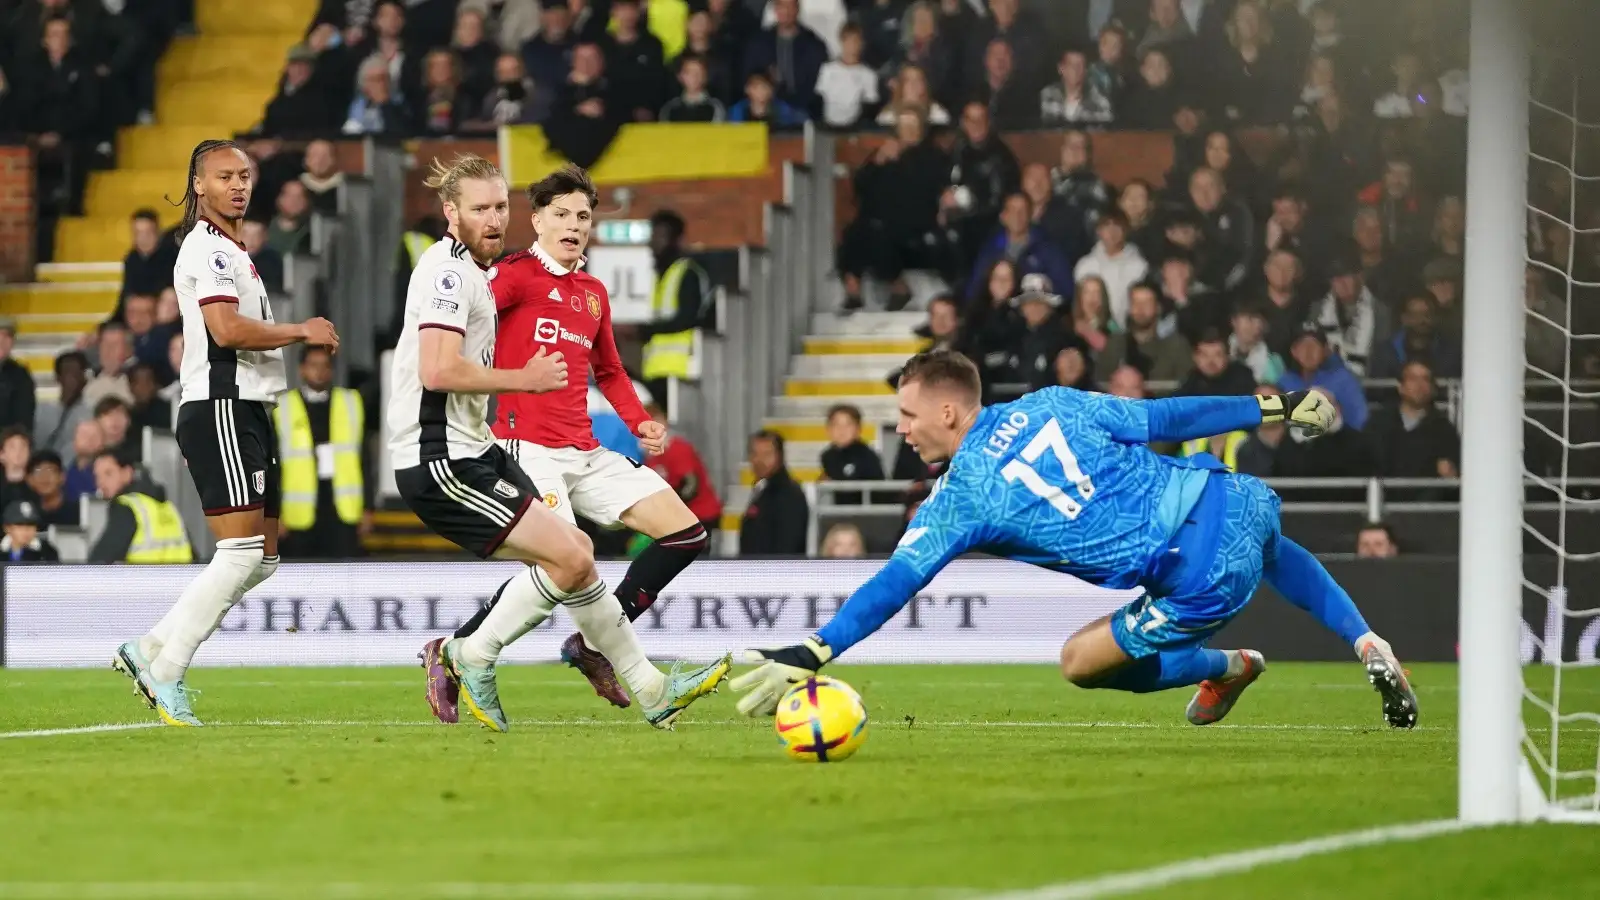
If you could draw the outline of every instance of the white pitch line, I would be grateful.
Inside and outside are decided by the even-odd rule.
[[[1369,846],[1417,840],[1459,832],[1473,826],[1460,820],[1450,819],[1401,824],[1338,834],[1291,843],[1192,859],[1141,870],[1096,877],[1035,888],[989,895],[979,900],[1087,900],[1155,890],[1181,883],[1247,871],[1260,867]]]
[[[162,723],[156,722],[143,722],[139,723],[111,723],[77,727],[0,732],[0,739],[45,737],[126,731],[161,727]]]
[[[118,883],[0,882],[0,900],[192,900],[211,900],[218,897],[246,900],[278,900],[288,895],[305,900],[390,900],[395,897],[428,897],[437,900],[681,900],[758,900],[772,896],[772,888],[744,885],[669,883],[577,883],[555,884],[451,882],[397,885],[393,884],[348,882],[318,883],[272,882],[128,882]],[[855,887],[817,885],[806,888],[820,893],[877,900],[926,900],[930,898],[971,898],[976,892],[968,889]]]

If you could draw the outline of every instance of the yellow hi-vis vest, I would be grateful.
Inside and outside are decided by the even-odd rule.
[[[193,554],[179,513],[172,503],[155,499],[147,494],[133,492],[116,496],[116,500],[133,512],[136,520],[136,530],[123,561],[130,564],[185,564],[193,561]]]
[[[425,233],[414,231],[409,231],[403,234],[403,244],[408,254],[410,265],[414,268],[423,253],[437,241]]]
[[[304,531],[313,527],[316,518],[319,478],[309,417],[303,395],[298,389],[287,393],[278,405],[282,489],[281,522],[289,530]],[[359,394],[354,389],[334,388],[330,391],[329,442],[333,449],[334,468],[333,487],[335,508],[340,520],[349,525],[358,524],[364,512],[363,479],[360,451],[364,425],[364,408]]]
[[[1181,455],[1185,457],[1196,455],[1203,452],[1210,452],[1219,458],[1230,471],[1237,471],[1237,450],[1249,437],[1249,432],[1240,430],[1230,432],[1223,436],[1223,445],[1220,453],[1214,446],[1211,438],[1199,438],[1184,442],[1181,448]]]
[[[680,332],[657,334],[648,341],[643,348],[642,371],[643,378],[650,380],[672,377],[689,380],[699,376],[698,360],[695,351],[700,329],[692,328]],[[708,279],[703,270],[691,259],[684,257],[673,262],[655,283],[652,299],[652,315],[657,321],[670,318],[677,311],[679,290],[686,276],[700,279],[702,305],[712,302]]]

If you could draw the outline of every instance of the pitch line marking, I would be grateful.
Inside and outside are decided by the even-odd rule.
[[[1145,869],[1100,876],[1036,888],[988,895],[978,900],[1088,900],[1151,891],[1182,883],[1248,871],[1261,867],[1354,849],[1391,843],[1413,841],[1460,832],[1475,826],[1457,819],[1446,819],[1392,825],[1205,857],[1200,857]]]
[[[45,737],[126,731],[162,727],[161,722],[141,722],[139,723],[110,723],[76,727],[0,732],[0,739]]]
[[[280,900],[287,895],[306,900],[387,900],[399,896],[424,896],[441,900],[621,900],[760,900],[771,896],[772,888],[747,885],[672,883],[578,883],[554,884],[454,882],[404,885],[352,882],[306,883],[284,882],[165,882],[84,883],[54,882],[0,882],[0,900],[211,900],[220,896],[241,900]],[[817,890],[835,895],[882,900],[954,900],[973,897],[976,892],[966,889],[828,886],[817,886]]]

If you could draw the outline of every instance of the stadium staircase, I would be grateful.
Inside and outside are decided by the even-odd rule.
[[[912,333],[927,317],[919,312],[862,312],[846,316],[830,313],[815,314],[801,353],[794,356],[782,394],[772,399],[765,427],[784,437],[789,470],[802,483],[816,481],[821,472],[820,457],[827,446],[826,414],[835,404],[853,404],[863,411],[863,441],[883,452],[896,446],[894,431],[897,406],[887,376],[928,343]],[[737,533],[755,478],[747,463],[740,470],[740,481],[726,492],[722,528]],[[893,459],[885,459],[886,472]]]
[[[166,228],[178,223],[182,210],[165,202],[164,196],[180,197],[184,187],[189,155],[196,144],[208,138],[231,137],[255,127],[276,88],[287,50],[303,36],[317,9],[317,0],[197,0],[196,11],[197,35],[175,38],[159,63],[155,123],[122,129],[117,138],[117,169],[91,173],[86,189],[83,216],[61,219],[55,236],[55,262],[37,267],[36,283],[0,287],[0,315],[16,318],[18,325],[17,359],[33,372],[40,385],[40,400],[54,399],[53,358],[114,310],[121,279],[121,261],[130,247],[130,216],[141,207],[155,209]]]

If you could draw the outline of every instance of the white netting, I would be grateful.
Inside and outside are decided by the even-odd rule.
[[[1555,27],[1566,17],[1540,16],[1531,29],[1532,76],[1529,89],[1528,251],[1525,281],[1527,380],[1525,407],[1524,607],[1531,625],[1523,642],[1526,661],[1542,663],[1525,668],[1525,755],[1554,816],[1600,817],[1600,587],[1600,378],[1600,186],[1600,91],[1591,90],[1592,55],[1578,52],[1574,31]]]

